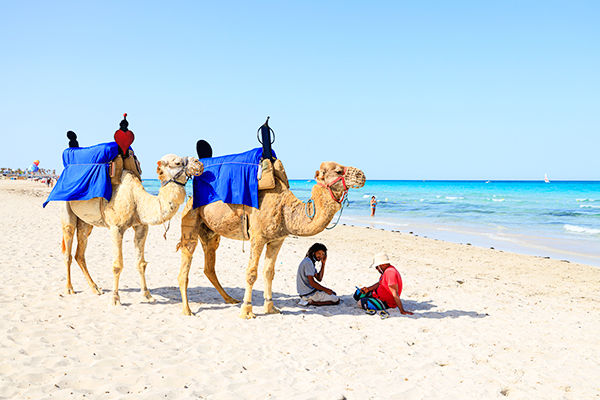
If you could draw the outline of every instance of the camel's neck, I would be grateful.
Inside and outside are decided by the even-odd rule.
[[[312,189],[311,198],[315,204],[306,204],[295,197],[290,191],[288,195],[287,204],[284,213],[284,218],[286,226],[290,234],[301,236],[310,236],[318,234],[326,228],[333,218],[336,212],[340,210],[341,205],[333,200],[327,189],[315,184]],[[309,217],[314,211],[314,216]]]
[[[136,207],[138,216],[141,222],[148,225],[156,225],[165,222],[173,217],[181,205],[185,200],[186,194],[185,187],[174,183],[170,183],[160,188],[158,196],[151,195],[144,190],[143,193],[138,193],[139,197],[138,203]]]

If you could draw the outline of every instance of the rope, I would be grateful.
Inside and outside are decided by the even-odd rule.
[[[308,218],[311,219],[313,218],[316,212],[316,206],[314,205],[314,201],[311,197],[305,204],[305,213]],[[311,204],[312,204],[313,211],[311,215],[309,215],[308,210],[308,205]]]
[[[167,240],[167,233],[170,228],[170,221],[171,221],[169,218],[168,223],[168,224],[166,228],[165,227],[164,223],[163,222],[163,227],[165,230],[163,237],[164,237],[164,240]]]
[[[341,217],[344,207],[349,205],[349,201],[346,195],[341,202],[341,204],[342,206],[338,215],[338,217],[336,221],[333,226],[330,227],[326,227],[327,230],[330,230],[336,227]]]
[[[165,230],[164,235],[163,235],[165,242],[167,239],[167,233],[170,228],[170,222],[171,221],[169,218],[167,226],[165,228],[165,224],[164,221],[162,225]],[[162,204],[160,201],[160,199],[158,199],[159,203],[159,208],[160,214],[162,217],[163,213],[162,208]]]
[[[241,219],[242,241],[242,252],[245,253],[244,246],[245,241],[244,226],[245,208],[245,206],[246,205],[242,204],[242,209],[243,211]]]

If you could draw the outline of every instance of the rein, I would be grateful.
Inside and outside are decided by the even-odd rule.
[[[182,183],[176,180],[177,179],[178,179],[184,172],[189,180],[190,176],[187,172],[186,170],[188,163],[188,159],[184,157],[184,162],[182,167],[179,172],[178,172],[170,179],[161,184],[161,188],[172,182],[177,184],[181,186],[185,186],[187,182],[186,178],[186,183]]]
[[[349,205],[349,201],[347,197],[344,197],[341,203],[342,206],[339,212],[338,217],[335,223],[330,227],[326,227],[327,230],[330,230],[336,227],[338,224],[340,220],[344,207]]]
[[[347,196],[349,188],[346,184],[345,177],[345,173],[346,175],[347,168],[344,168],[344,170],[343,175],[342,175],[330,183],[328,184],[316,183],[319,185],[327,189],[328,189],[329,192],[333,200],[340,204],[345,200],[347,200]],[[339,182],[340,181],[341,181],[343,185],[343,191],[340,197],[336,198],[331,188],[335,183]]]
[[[348,187],[345,180],[346,168],[344,170],[344,174],[328,184],[323,184],[319,183],[317,184],[327,189],[333,200],[341,205],[341,208],[338,215],[336,222],[330,227],[326,227],[327,230],[331,230],[337,226],[340,220],[342,214],[345,207],[349,206],[348,193],[349,188]],[[312,198],[305,203],[305,213],[308,218],[312,219],[316,213],[316,206]],[[339,181],[341,181],[343,185],[343,190],[341,196],[338,198],[335,196],[331,187]],[[310,203],[313,209],[310,215],[308,211]]]
[[[316,212],[316,207],[314,203],[314,201],[311,197],[305,204],[305,213],[308,218],[311,219],[313,218]],[[312,214],[309,214],[308,211],[309,204],[312,204],[313,211]]]

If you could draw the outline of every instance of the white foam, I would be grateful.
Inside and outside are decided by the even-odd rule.
[[[599,235],[600,233],[600,229],[588,228],[575,225],[571,225],[568,224],[564,225],[564,229],[571,232],[582,233],[594,235]]]
[[[593,202],[596,200],[594,199],[584,198],[580,198],[575,200],[578,202]]]
[[[592,205],[582,205],[584,204],[580,205],[580,208],[600,208],[600,206]]]
[[[504,198],[496,199],[498,198],[493,198],[492,201],[498,202],[502,202],[506,200]]]
[[[446,196],[445,199],[450,200],[464,199],[464,197],[450,196]]]

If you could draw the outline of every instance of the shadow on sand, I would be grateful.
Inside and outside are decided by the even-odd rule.
[[[351,295],[342,295],[340,304],[336,306],[330,306],[316,307],[312,306],[304,307],[298,305],[298,296],[292,296],[283,293],[273,292],[273,299],[276,307],[282,310],[282,314],[297,315],[316,314],[324,316],[345,315],[363,315],[364,311],[356,307],[356,302]],[[405,317],[414,319],[427,318],[435,319],[467,317],[474,318],[485,318],[490,314],[455,309],[435,311],[437,307],[432,300],[418,301],[403,298],[403,304],[407,310],[414,312],[414,315]],[[188,299],[190,303],[200,303],[200,307],[196,310],[195,314],[201,312],[208,312],[212,309],[220,308],[238,307],[238,305],[226,304],[218,292],[213,287],[197,286],[188,288]],[[171,304],[177,304],[182,302],[179,287],[173,286],[150,289],[151,294],[158,300],[152,305]],[[264,302],[262,290],[253,289],[252,303],[256,312],[260,313],[259,307],[263,306]],[[244,288],[232,287],[226,289],[227,293],[238,300],[243,299]],[[120,291],[127,292],[140,292],[135,288],[127,288]],[[394,315],[398,313],[394,311],[390,312]],[[212,305],[208,308],[202,305]]]

